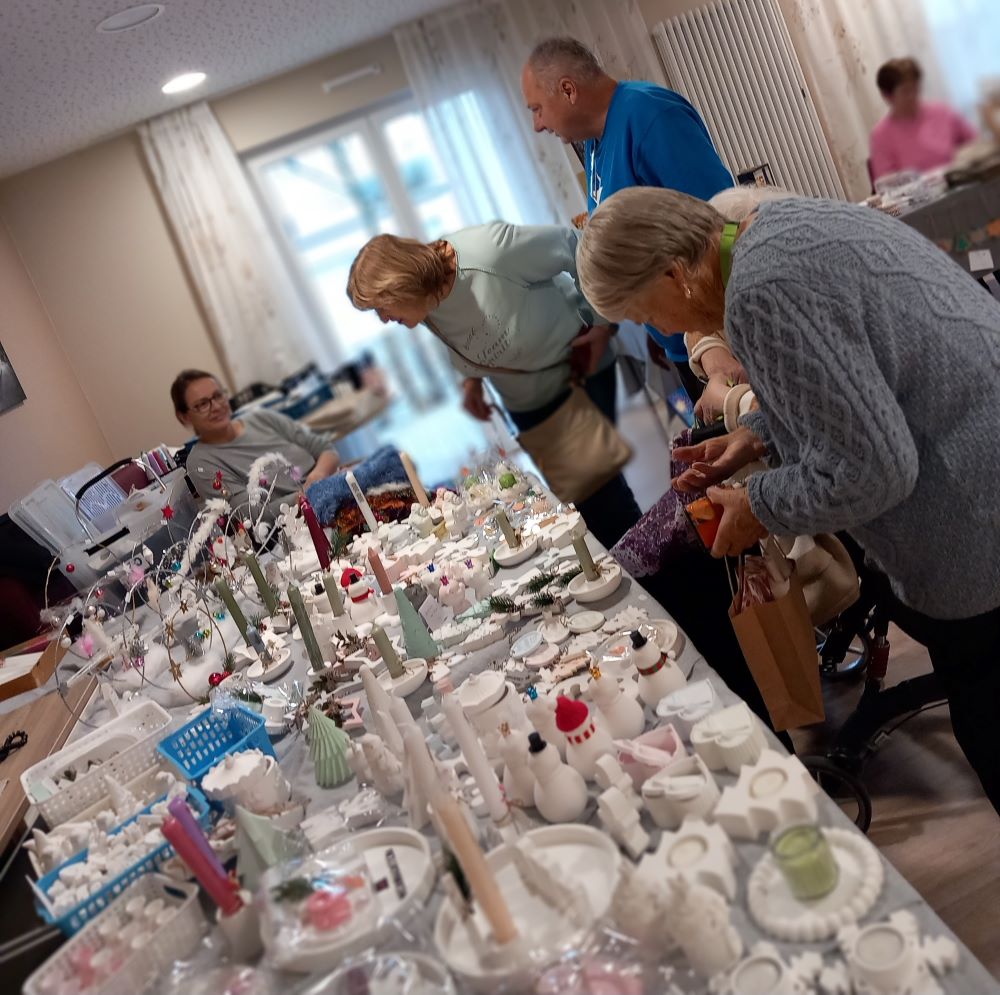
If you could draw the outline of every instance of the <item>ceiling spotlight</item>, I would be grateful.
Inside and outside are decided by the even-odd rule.
[[[207,75],[203,72],[192,72],[179,75],[173,78],[161,87],[163,94],[173,94],[185,91],[196,87],[203,83]]]
[[[129,7],[102,20],[97,26],[97,31],[101,33],[114,33],[131,29],[147,23],[160,15],[164,9],[163,4],[151,3]]]

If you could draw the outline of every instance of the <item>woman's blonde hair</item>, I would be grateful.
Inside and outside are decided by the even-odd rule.
[[[351,266],[347,288],[347,295],[358,310],[369,310],[423,302],[429,297],[439,297],[446,286],[450,275],[449,267],[441,250],[443,242],[427,244],[416,240],[388,234],[382,234],[372,238],[360,251]]]
[[[724,224],[724,217],[708,203],[670,189],[635,187],[621,190],[602,203],[585,226],[577,256],[578,274],[585,297],[600,313],[612,319],[623,317],[626,304],[656,278],[680,264],[695,280],[707,250],[720,233]]]

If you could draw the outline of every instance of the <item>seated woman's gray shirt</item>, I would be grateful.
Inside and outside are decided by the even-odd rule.
[[[858,540],[873,563],[891,578],[895,593],[910,607],[941,620],[972,617],[1000,604],[1000,305],[948,256],[906,224],[868,208],[828,201],[791,200],[766,204],[736,243],[726,302],[725,331],[734,352],[746,368],[761,408],[745,421],[766,442],[775,466],[750,478],[748,488],[753,512],[770,532],[792,535],[847,530]]]
[[[231,508],[246,511],[248,507],[247,485],[249,472],[254,462],[266,453],[277,452],[286,458],[292,467],[299,467],[302,479],[308,474],[322,453],[328,450],[336,453],[328,435],[313,432],[305,426],[277,412],[265,409],[256,409],[239,418],[245,426],[243,433],[232,442],[216,444],[196,442],[187,458],[187,473],[201,496],[206,499],[221,496],[212,486],[219,471]],[[275,466],[266,477],[270,481],[277,480],[264,518],[274,518],[280,504],[297,491],[299,486],[286,468],[280,472]],[[255,507],[254,516],[260,512]]]

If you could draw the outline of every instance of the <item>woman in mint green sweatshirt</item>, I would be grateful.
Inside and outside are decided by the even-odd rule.
[[[590,306],[577,286],[575,254],[579,234],[573,229],[554,226],[517,226],[498,221],[458,231],[430,244],[381,234],[365,245],[352,266],[347,294],[358,309],[376,311],[382,321],[399,323],[411,328],[423,323],[448,346],[452,364],[463,376],[464,407],[472,416],[486,421],[490,415],[481,380],[487,375],[519,432],[541,424],[569,398],[572,376],[589,373],[584,389],[609,420],[615,421],[614,353],[606,347],[614,330]],[[578,506],[591,531],[609,548],[638,520],[640,511],[623,476],[619,474]],[[489,372],[497,367],[526,372]]]

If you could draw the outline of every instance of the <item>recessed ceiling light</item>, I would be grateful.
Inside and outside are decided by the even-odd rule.
[[[147,23],[159,16],[165,8],[162,4],[153,3],[139,5],[127,8],[106,18],[97,25],[97,31],[103,33],[114,33],[131,29]]]
[[[198,86],[207,78],[205,72],[191,72],[179,75],[170,80],[161,87],[163,94],[173,94],[185,91]]]

